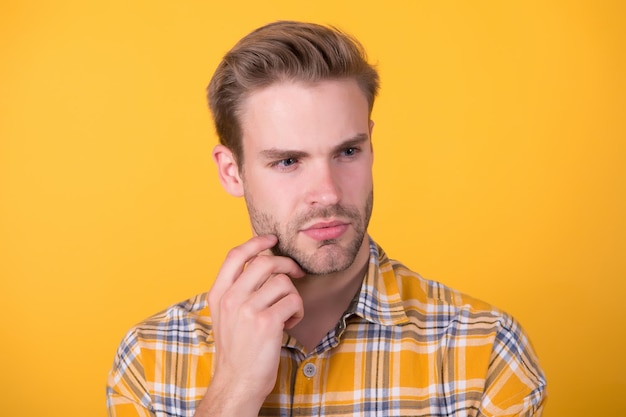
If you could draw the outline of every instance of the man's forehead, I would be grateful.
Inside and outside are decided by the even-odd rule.
[[[241,108],[240,119],[244,146],[251,142],[255,148],[262,143],[262,148],[288,148],[289,146],[318,144],[327,146],[333,146],[340,142],[352,139],[358,135],[369,135],[369,111],[366,98],[353,79],[323,81],[316,83],[288,82],[275,83],[251,94],[247,97]]]
[[[280,100],[287,100],[296,96],[322,97],[331,95],[336,96],[337,90],[351,91],[353,95],[357,95],[367,104],[367,98],[359,86],[356,80],[352,78],[340,78],[338,79],[328,79],[315,81],[297,80],[292,80],[288,79],[276,81],[260,87],[255,88],[245,94],[242,99],[239,108],[239,115],[242,116],[257,109],[263,109],[267,107],[267,101],[271,101],[275,103]]]

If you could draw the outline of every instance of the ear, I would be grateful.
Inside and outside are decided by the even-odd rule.
[[[240,197],[244,195],[243,182],[241,178],[236,160],[231,150],[225,146],[219,144],[213,149],[212,156],[217,166],[219,179],[221,184],[226,191],[233,196]]]

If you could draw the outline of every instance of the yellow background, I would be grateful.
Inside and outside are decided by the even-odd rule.
[[[118,343],[130,325],[175,302],[208,289],[226,251],[250,236],[243,201],[230,198],[219,186],[209,153],[216,142],[203,91],[222,54],[240,37],[261,24],[278,19],[300,19],[335,24],[359,37],[380,69],[383,89],[375,110],[375,210],[370,231],[390,254],[429,278],[438,280],[499,306],[519,319],[530,335],[550,381],[546,416],[623,416],[626,385],[625,333],[626,223],[626,116],[625,8],[622,1],[275,1],[3,1],[0,10],[0,397],[2,416],[104,416],[104,381]]]

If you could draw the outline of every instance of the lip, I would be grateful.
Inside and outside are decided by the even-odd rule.
[[[336,239],[343,235],[348,230],[350,223],[343,221],[321,221],[323,222],[318,222],[311,225],[307,226],[301,230],[302,233],[311,238],[318,241]]]

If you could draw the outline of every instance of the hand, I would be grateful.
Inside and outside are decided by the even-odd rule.
[[[296,325],[303,318],[303,306],[302,301],[290,278],[300,278],[305,274],[291,258],[261,254],[278,243],[276,236],[256,236],[229,252],[209,293],[209,307],[211,312],[216,350],[214,361],[214,376],[208,391],[198,410],[203,408],[214,411],[199,415],[227,414],[240,416],[247,414],[256,416],[263,402],[275,385],[282,341],[283,331]]]

